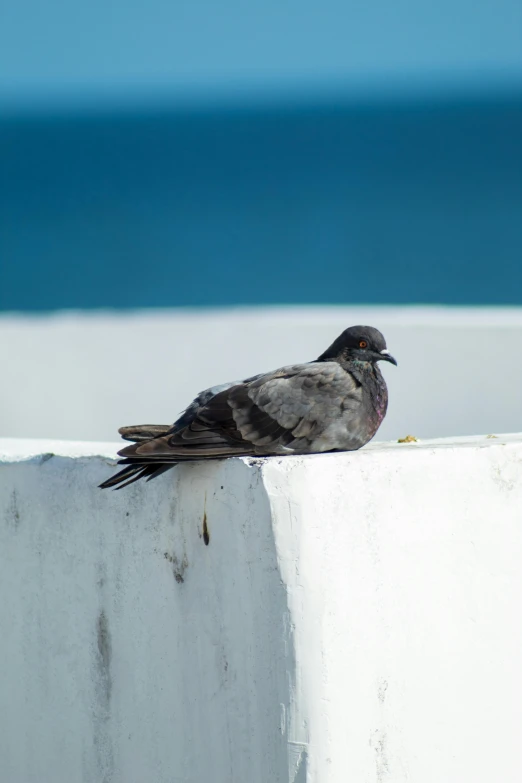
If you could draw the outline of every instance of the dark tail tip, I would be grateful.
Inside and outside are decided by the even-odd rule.
[[[127,464],[125,468],[97,486],[103,489],[114,488],[112,489],[119,490],[143,478],[147,477],[147,481],[157,477],[175,465],[177,463],[151,463],[144,464],[142,463],[135,463],[131,464]]]

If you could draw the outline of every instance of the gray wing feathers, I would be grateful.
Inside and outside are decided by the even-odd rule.
[[[173,431],[180,431],[189,425],[197,416],[200,411],[211,401],[213,397],[217,396],[220,392],[225,391],[242,382],[236,381],[215,386],[200,392],[193,401],[176,421],[172,428]]]
[[[342,418],[344,412],[360,404],[361,392],[354,379],[335,362],[327,363],[314,363],[283,368],[276,376],[264,376],[249,384],[246,393],[234,390],[229,397],[235,423],[244,439],[248,440],[256,446],[272,446],[277,454],[292,451],[308,451],[332,423]],[[338,445],[334,443],[321,449],[326,450]]]
[[[225,383],[211,387],[200,392],[173,425],[172,431],[180,431],[193,422],[204,408],[217,396],[221,393],[239,385],[248,383],[264,376],[263,374],[259,374],[243,380],[239,380]]]

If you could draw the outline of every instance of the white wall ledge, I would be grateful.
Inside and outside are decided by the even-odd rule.
[[[18,438],[0,438],[0,463],[6,463],[24,461],[52,456],[58,456],[71,458],[98,457],[114,462],[118,459],[117,452],[123,446],[122,442],[103,442]],[[386,451],[391,449],[418,448],[424,449],[465,447],[469,448],[515,444],[522,442],[522,433],[491,433],[487,435],[463,436],[448,438],[416,439],[416,442],[402,443],[395,441],[384,441],[374,440],[358,452],[347,453],[343,456],[359,456],[369,451]],[[285,460],[315,460],[319,457],[329,458],[333,455],[312,455],[278,458]],[[257,464],[276,458],[255,458]],[[244,458],[244,462],[253,464],[252,458]]]
[[[410,444],[376,443],[354,453],[256,460],[238,459],[180,466],[151,483],[139,482],[120,492],[101,491],[96,486],[112,471],[118,444],[0,440],[0,568],[1,703],[10,707],[0,713],[0,780],[10,783],[361,783],[464,783],[518,783],[522,778],[522,627],[518,609],[522,587],[522,435],[497,435],[428,441]]]

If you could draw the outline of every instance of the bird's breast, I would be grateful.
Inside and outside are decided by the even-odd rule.
[[[368,402],[370,410],[370,416],[375,426],[374,434],[382,422],[386,414],[388,405],[388,393],[386,384],[378,368],[376,368],[377,371],[374,378],[368,386]]]

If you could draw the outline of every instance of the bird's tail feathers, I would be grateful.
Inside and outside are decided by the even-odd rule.
[[[112,488],[118,490],[144,477],[148,481],[160,475],[174,466],[174,462],[159,464],[144,464],[129,460],[120,460],[118,464],[125,464],[124,468],[116,474],[99,485],[99,488]]]
[[[119,433],[124,440],[139,443],[165,435],[171,428],[171,425],[158,425],[146,424],[144,425],[134,425],[122,427],[119,429]]]

